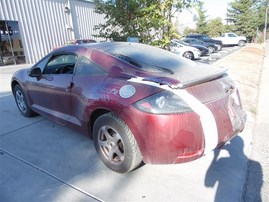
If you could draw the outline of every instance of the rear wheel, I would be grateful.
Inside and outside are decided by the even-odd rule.
[[[101,116],[95,121],[93,128],[93,139],[95,148],[99,156],[105,165],[112,170],[121,173],[125,173],[130,171],[134,169],[139,166],[142,161],[142,156],[139,149],[135,139],[132,133],[127,125],[113,113],[109,113]]]
[[[242,47],[245,46],[245,41],[241,40],[238,42],[238,46]]]
[[[210,54],[214,52],[215,50],[215,48],[211,46],[209,46],[208,49]]]
[[[16,85],[13,90],[14,97],[19,110],[20,110],[20,111],[24,116],[29,117],[34,116],[36,113],[32,111],[30,107],[29,106],[28,102],[24,93],[23,90],[20,85]]]
[[[194,57],[193,53],[188,51],[189,52],[185,52],[183,55],[183,57],[187,58],[188,59],[193,59]]]

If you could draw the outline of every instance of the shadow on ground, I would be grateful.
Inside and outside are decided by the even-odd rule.
[[[253,182],[259,191],[259,193],[255,193],[256,197],[254,201],[261,201],[261,196],[260,192],[263,181],[263,177],[261,165],[258,162],[248,159],[243,152],[244,144],[242,137],[238,136],[233,139],[220,150],[216,149],[214,152],[214,157],[212,162],[207,171],[205,178],[205,186],[212,187],[216,186],[217,188],[214,201],[227,201],[231,194],[235,185],[230,182],[231,177],[228,175],[232,174],[236,178],[238,173],[239,176],[241,171],[243,175],[247,171],[241,170],[241,165],[247,160],[249,165],[255,167],[256,182]],[[228,152],[229,156],[225,157],[218,158],[221,150],[225,150]]]

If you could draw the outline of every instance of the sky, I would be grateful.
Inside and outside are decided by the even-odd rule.
[[[235,1],[233,0],[202,0],[204,3],[204,7],[202,7],[206,10],[207,20],[209,20],[214,19],[219,17],[224,20],[223,21],[225,24],[225,21],[224,21],[226,17],[227,9],[229,3]],[[178,16],[177,20],[179,24],[180,31],[182,31],[187,27],[191,28],[195,28],[195,24],[194,17],[195,13],[198,14],[192,10],[185,10]]]
[[[208,19],[212,19],[214,18],[221,17],[223,19],[227,18],[226,17],[226,15],[228,3],[232,2],[232,0],[203,0],[204,4],[204,8],[206,11],[207,16],[208,14]]]

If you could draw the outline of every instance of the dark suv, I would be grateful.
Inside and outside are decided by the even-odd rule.
[[[221,50],[223,46],[222,41],[213,39],[207,36],[208,35],[200,34],[189,34],[191,35],[187,35],[186,38],[195,38],[200,40],[206,42],[214,43],[218,48],[218,50]]]

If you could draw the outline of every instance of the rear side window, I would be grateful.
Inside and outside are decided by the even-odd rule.
[[[75,74],[78,75],[95,75],[106,74],[105,70],[104,70],[96,64],[87,58],[83,56],[79,57],[76,67]]]
[[[233,34],[228,34],[229,37],[237,37]]]

